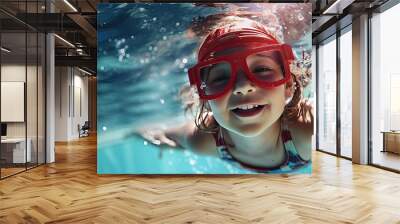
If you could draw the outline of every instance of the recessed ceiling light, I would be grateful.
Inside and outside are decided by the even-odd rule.
[[[354,2],[356,0],[337,0],[327,8],[322,14],[326,15],[329,14],[342,14],[344,9],[346,8]]]
[[[10,53],[12,51],[4,47],[1,47],[1,51],[3,51],[7,53]]]
[[[60,36],[56,34],[53,35],[68,45],[73,48],[75,48],[75,45],[74,45],[70,42]]]
[[[93,75],[89,72],[85,70],[78,67],[78,71],[79,70],[84,73],[90,76],[91,76]]]
[[[67,1],[69,0],[63,0],[65,4],[67,4],[74,12],[78,12],[78,10],[69,2]]]

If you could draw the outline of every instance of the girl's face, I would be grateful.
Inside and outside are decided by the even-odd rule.
[[[284,84],[273,88],[265,89],[257,86],[249,80],[241,69],[238,72],[236,81],[232,89],[226,94],[214,100],[209,100],[208,102],[214,117],[220,126],[239,135],[250,137],[260,134],[278,120],[284,110],[286,99],[291,96],[291,92]],[[248,59],[248,65],[250,70],[260,72],[275,72],[282,73],[281,64],[273,55],[264,55],[260,56],[254,56]],[[228,49],[216,53],[216,55],[222,55],[245,50],[245,46],[240,48]],[[262,69],[260,71],[260,65],[262,65]]]

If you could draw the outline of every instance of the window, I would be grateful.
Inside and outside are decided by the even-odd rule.
[[[332,153],[336,153],[336,40],[334,35],[324,43],[319,46],[318,51],[318,124],[318,149]]]
[[[342,31],[340,38],[340,151],[341,156],[344,156],[350,158],[352,157],[352,33],[351,26]]]
[[[400,138],[400,133],[392,132],[400,130],[400,106],[399,102],[400,90],[400,69],[398,59],[398,55],[400,51],[400,43],[399,45],[400,33],[393,27],[397,27],[400,20],[400,3],[382,13],[374,15],[371,20],[372,37],[371,59],[371,65],[372,69],[371,76],[371,109],[370,114],[371,118],[372,156],[371,154],[373,164],[386,167],[393,169],[400,170],[400,150],[397,154],[387,150],[387,144],[395,143],[394,148],[400,149],[400,140],[394,142],[389,139],[384,139],[384,135],[388,136],[394,134],[398,136],[392,139]]]

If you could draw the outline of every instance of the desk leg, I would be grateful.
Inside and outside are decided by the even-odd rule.
[[[381,133],[383,134],[383,150],[380,152],[386,152],[386,134],[385,133]]]

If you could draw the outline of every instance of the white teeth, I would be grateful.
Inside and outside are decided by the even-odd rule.
[[[237,107],[237,109],[247,110],[260,106],[258,105],[244,105]]]

